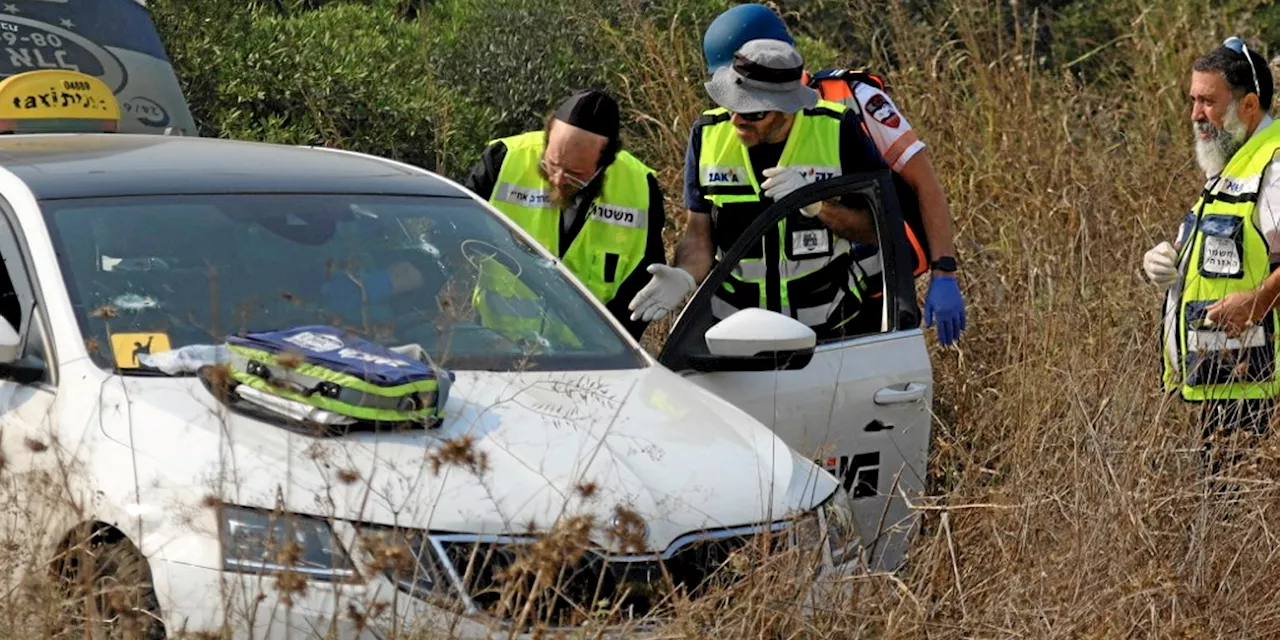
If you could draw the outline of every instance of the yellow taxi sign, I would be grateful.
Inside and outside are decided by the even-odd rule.
[[[41,131],[117,131],[121,108],[109,87],[97,77],[66,69],[46,69],[21,73],[0,81],[0,132]]]

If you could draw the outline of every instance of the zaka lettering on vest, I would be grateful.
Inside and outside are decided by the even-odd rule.
[[[731,184],[736,185],[745,183],[743,177],[746,172],[746,167],[722,166],[708,166],[703,169],[704,184]]]

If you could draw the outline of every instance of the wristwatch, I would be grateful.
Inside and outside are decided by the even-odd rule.
[[[945,256],[935,260],[931,263],[931,267],[933,270],[951,273],[957,272],[957,262],[955,258],[951,256]]]

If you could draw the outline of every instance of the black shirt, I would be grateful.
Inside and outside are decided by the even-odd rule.
[[[666,264],[662,232],[665,222],[665,213],[662,193],[655,176],[651,174],[648,178],[649,192],[648,232],[644,257],[639,265],[620,285],[614,298],[606,304],[606,308],[623,324],[635,339],[639,340],[649,323],[630,320],[631,311],[626,308],[633,298],[652,277],[646,270],[650,264]],[[491,197],[507,150],[503,142],[495,142],[483,151],[481,158],[464,181],[464,186],[486,200]],[[589,214],[591,204],[599,193],[601,181],[598,177],[572,198],[561,215],[572,214],[573,222],[566,231],[563,226],[560,235],[560,246],[555,253],[562,258],[579,233]]]

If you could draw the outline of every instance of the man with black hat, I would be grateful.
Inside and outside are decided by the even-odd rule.
[[[817,92],[802,83],[803,57],[789,44],[779,40],[755,39],[738,48],[733,64],[718,69],[705,88],[720,107],[703,113],[691,132],[689,163],[697,163],[697,182],[686,185],[690,219],[676,251],[676,266],[658,266],[651,281],[630,304],[634,318],[652,321],[674,310],[709,272],[714,262],[769,205],[808,184],[848,173],[888,169],[886,163],[863,131],[854,114],[841,104],[819,100]],[[855,198],[809,204],[779,222],[779,234],[766,234],[759,249],[746,255],[712,300],[711,311],[719,320],[744,307],[762,307],[788,315],[813,328],[821,340],[879,330],[880,313],[864,312],[861,295],[864,285],[849,241],[873,245],[877,240],[872,219]]]
[[[581,90],[571,95],[548,117],[544,130],[528,132],[491,141],[465,182],[465,186],[495,206],[558,257],[638,340],[650,321],[631,317],[626,305],[647,281],[649,270],[666,264],[661,232],[665,221],[662,194],[654,171],[621,147],[619,109],[614,99],[600,90]]]

